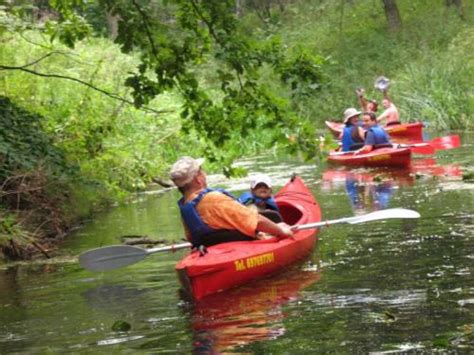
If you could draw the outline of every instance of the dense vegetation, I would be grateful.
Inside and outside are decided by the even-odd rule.
[[[405,119],[422,119],[441,129],[468,129],[474,127],[472,82],[474,78],[473,6],[465,1],[462,8],[447,5],[441,0],[397,1],[401,22],[387,21],[384,1],[364,0],[339,1],[200,1],[192,0],[160,1],[57,1],[35,1],[33,7],[18,0],[0,8],[0,97],[0,165],[1,203],[0,242],[10,257],[26,257],[23,247],[36,238],[64,235],[70,226],[96,206],[125,198],[129,192],[145,189],[151,181],[165,177],[168,166],[179,154],[206,155],[212,169],[222,168],[227,175],[241,173],[230,164],[237,157],[270,148],[302,151],[309,157],[316,152],[315,132],[326,118],[340,117],[346,107],[356,105],[354,89],[365,85],[370,97],[379,95],[372,88],[374,77],[384,74],[392,79],[391,95]]]

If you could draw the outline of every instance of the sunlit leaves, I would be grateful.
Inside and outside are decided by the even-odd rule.
[[[276,141],[285,140],[288,132],[299,137],[290,147],[307,149],[306,141],[313,140],[312,127],[302,118],[297,118],[292,109],[293,105],[280,97],[262,79],[262,71],[270,69],[284,84],[289,86],[294,97],[309,96],[321,87],[324,60],[302,50],[288,57],[277,36],[269,36],[265,39],[255,38],[235,15],[235,2],[228,0],[176,0],[159,3],[141,0],[89,3],[77,0],[54,1],[50,4],[59,16],[55,21],[48,21],[46,30],[52,41],[58,39],[70,47],[91,33],[90,26],[80,15],[101,12],[87,10],[92,7],[97,7],[108,14],[118,18],[118,35],[115,39],[125,53],[140,53],[140,63],[135,71],[127,76],[124,84],[132,89],[132,95],[135,107],[140,108],[162,92],[177,91],[182,99],[182,126],[185,133],[197,132],[209,141],[208,155],[212,155],[212,149],[227,149],[233,153],[220,152],[212,156],[223,163],[229,162],[238,150],[228,149],[263,129],[268,132]],[[202,64],[214,67],[215,82],[207,81],[199,69]],[[314,153],[312,148],[307,152]]]

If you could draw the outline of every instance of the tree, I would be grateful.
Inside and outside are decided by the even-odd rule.
[[[400,29],[401,25],[401,19],[396,1],[397,0],[382,0],[384,8],[385,13],[389,27],[390,31],[396,31]]]
[[[313,129],[307,120],[296,115],[289,102],[278,95],[260,79],[262,68],[270,68],[296,96],[320,90],[323,73],[324,61],[322,57],[287,53],[276,38],[257,39],[250,30],[244,27],[235,15],[235,2],[230,0],[173,0],[165,2],[139,0],[121,1],[99,0],[96,4],[77,0],[56,0],[49,3],[56,14],[56,21],[48,21],[45,27],[52,40],[58,39],[70,47],[92,33],[88,13],[100,13],[118,24],[115,42],[120,44],[124,53],[139,52],[141,59],[136,71],[127,78],[125,84],[133,89],[133,102],[137,108],[141,108],[157,95],[172,90],[180,94],[183,104],[181,114],[184,132],[196,131],[207,140],[209,160],[229,166],[237,153],[228,147],[236,146],[252,132],[264,130],[272,142],[277,141],[293,150],[299,147],[313,155],[315,151]],[[203,64],[215,66],[211,78],[203,78],[201,68]],[[288,136],[298,136],[296,142],[288,142]],[[295,71],[294,67],[304,67],[304,71]],[[91,11],[90,6],[96,6],[100,11]]]
[[[449,8],[453,6],[455,7],[458,13],[459,17],[463,20],[465,19],[463,5],[462,0],[445,0],[446,7]]]

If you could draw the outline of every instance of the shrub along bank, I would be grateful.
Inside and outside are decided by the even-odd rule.
[[[161,113],[139,110],[124,102],[111,98],[88,87],[66,79],[49,78],[18,71],[3,71],[0,84],[0,247],[9,259],[28,258],[42,249],[46,251],[65,235],[71,227],[94,210],[108,204],[124,200],[131,192],[145,189],[154,178],[166,175],[168,164],[180,154],[187,154],[191,149],[198,155],[203,144],[191,132],[183,143],[181,139],[178,103],[172,94],[160,96],[148,106]],[[107,39],[96,39],[81,43],[73,52],[59,45],[52,48],[35,32],[28,32],[28,41],[20,36],[4,36],[1,51],[1,64],[14,64],[29,63],[50,53],[48,57],[29,68],[39,73],[59,73],[65,76],[82,78],[98,87],[126,98],[128,93],[122,84],[125,76],[134,68],[134,58],[123,54]]]

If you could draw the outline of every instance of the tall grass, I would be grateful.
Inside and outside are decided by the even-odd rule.
[[[418,60],[409,64],[405,70],[399,75],[395,91],[400,97],[404,104],[401,108],[402,116],[407,117],[415,117],[430,122],[433,126],[444,129],[474,129],[474,93],[473,89],[474,75],[474,28],[466,28],[454,38],[447,50],[435,56],[431,54],[424,56]]]
[[[454,10],[447,9],[443,1],[421,0],[397,0],[403,23],[402,29],[397,33],[389,33],[381,0],[361,0],[353,2],[320,0],[308,2],[304,1],[296,2],[282,14],[276,13],[272,29],[289,47],[303,45],[316,54],[321,54],[329,58],[331,63],[325,70],[329,79],[322,90],[303,103],[301,113],[310,116],[316,127],[322,127],[324,119],[341,117],[345,108],[358,105],[354,91],[359,86],[366,87],[368,96],[381,100],[382,95],[373,88],[374,79],[381,74],[392,79],[391,95],[402,113],[402,119],[408,120],[421,118],[430,121],[434,127],[445,128],[473,127],[474,121],[474,109],[472,103],[472,34],[474,14],[474,2],[464,2],[466,20],[461,20]]]

